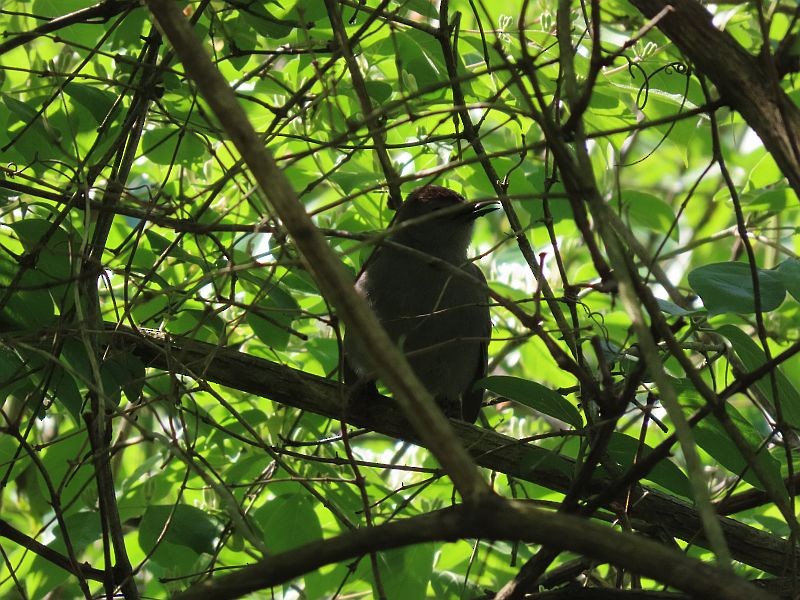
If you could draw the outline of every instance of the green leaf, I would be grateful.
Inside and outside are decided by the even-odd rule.
[[[20,358],[12,349],[5,346],[0,346],[0,372],[3,376],[0,380],[0,402],[4,402],[7,397],[16,390],[25,385],[28,381],[29,375],[28,370]]]
[[[800,301],[800,260],[793,258],[789,258],[779,264],[775,271],[788,291],[796,300]]]
[[[387,598],[425,598],[428,585],[432,575],[436,547],[432,544],[419,544],[378,553],[378,562],[381,579]]]
[[[27,218],[6,225],[16,233],[25,252],[36,261],[26,261],[27,267],[19,278],[17,265],[7,259],[0,267],[0,284],[9,285],[17,278],[15,291],[2,311],[2,320],[25,329],[39,329],[54,321],[56,305],[62,314],[70,310],[74,302],[72,267],[78,249],[67,232],[59,227],[54,228],[48,220],[36,218]]]
[[[253,516],[263,532],[264,542],[268,550],[273,553],[279,553],[318,540],[322,539],[322,529],[317,515],[314,509],[316,502],[307,495],[288,493],[279,496],[268,501],[254,512]]]
[[[58,362],[49,361],[36,354],[22,352],[31,373],[31,380],[36,386],[46,387],[58,406],[65,408],[76,424],[82,424],[81,414],[88,377],[90,373],[87,367],[86,374],[75,369],[69,358],[72,354],[76,354],[75,347],[79,350],[83,348],[80,342],[71,338],[64,340],[64,345]]]
[[[115,95],[108,91],[84,84],[71,82],[64,87],[64,92],[87,110],[98,125],[105,120],[116,100]]]
[[[216,343],[224,333],[226,325],[221,316],[209,310],[183,308],[180,310],[176,310],[174,316],[167,321],[166,328],[169,332],[178,335],[191,336],[194,340]]]
[[[393,92],[393,87],[384,81],[371,80],[365,82],[365,87],[371,99],[377,103],[381,104],[389,100]]]
[[[130,352],[127,352],[115,357],[126,374],[126,378],[121,383],[123,391],[129,402],[133,403],[139,401],[144,387],[146,374],[146,367],[139,357]]]
[[[691,497],[691,487],[685,474],[669,459],[664,459],[657,463],[645,478],[680,496]],[[632,466],[641,445],[642,449],[640,456],[640,460],[644,459],[652,452],[653,448],[646,444],[641,444],[638,439],[615,431],[611,437],[608,447],[608,454],[624,469],[628,469]]]
[[[38,118],[37,115],[37,110],[30,105],[12,96],[2,94],[3,101],[10,114],[14,115],[19,122],[28,123]]]
[[[150,327],[158,326],[165,317],[170,306],[169,298],[165,295],[157,295],[143,302],[140,300],[131,307],[131,314],[137,324]]]
[[[779,537],[788,538],[791,534],[791,530],[784,519],[780,518],[762,512],[753,515],[752,518],[755,522],[763,526],[765,530]]]
[[[55,308],[52,298],[45,285],[44,289],[34,290],[18,290],[10,297],[0,313],[0,323],[4,323],[9,329],[37,330],[52,324],[55,320]],[[33,277],[28,273],[22,280],[19,287],[27,287],[35,285],[41,285],[41,278]]]
[[[743,210],[747,212],[755,212],[759,213],[768,212],[780,212],[787,209],[787,207],[797,206],[798,200],[796,193],[790,188],[784,186],[771,189],[748,193],[743,199]]]
[[[142,137],[142,151],[153,163],[161,165],[170,165],[175,163],[184,164],[190,164],[195,162],[206,153],[204,141],[196,134],[190,131],[182,131],[167,127],[146,131]]]
[[[81,412],[84,403],[84,399],[79,387],[74,377],[59,365],[54,365],[51,378],[49,382],[57,403],[65,408],[73,418],[76,425],[82,424]]]
[[[247,8],[247,12],[245,12],[239,17],[257,33],[266,38],[273,40],[277,40],[285,38],[295,29],[295,25],[291,21],[279,18],[267,10],[262,3],[250,3]]]
[[[60,358],[61,362],[65,364],[85,386],[93,377],[91,363],[87,354],[85,343],[78,337],[68,337],[63,343]]]
[[[433,19],[437,19],[439,15],[435,5],[427,0],[395,0],[391,3],[398,5],[405,11],[413,11],[425,17]]]
[[[656,301],[660,310],[666,314],[673,316],[687,316],[697,314],[703,311],[699,310],[687,310],[667,300],[657,298]]]
[[[655,233],[666,235],[668,232],[670,238],[675,242],[679,241],[679,230],[676,223],[677,218],[670,206],[655,195],[635,190],[623,190],[621,199],[623,212],[634,226],[639,226]]]
[[[4,465],[4,471],[8,473],[7,476],[9,480],[14,481],[28,466],[32,464],[32,460],[30,456],[24,453],[17,453],[18,443],[11,435],[2,435],[0,438],[0,464]]]
[[[36,155],[39,159],[60,155],[59,149],[54,142],[57,136],[55,131],[45,126],[35,107],[39,103],[34,99],[28,99],[24,102],[6,94],[0,93],[0,97],[5,105],[7,118],[0,136],[3,145],[13,139],[13,145],[3,148],[4,160],[11,160],[13,156],[23,160]]]
[[[85,548],[96,541],[101,537],[102,531],[99,512],[95,511],[81,511],[79,512],[67,515],[64,519],[71,543],[76,548]],[[64,531],[63,533],[60,526],[55,526],[54,531],[55,540],[49,545],[61,552],[66,552]]]
[[[314,295],[319,295],[319,291],[313,278],[305,271],[297,269],[287,272],[281,279],[281,283],[289,288],[297,291]]]
[[[426,88],[441,82],[446,76],[446,69],[441,57],[441,49],[432,37],[422,32],[414,30],[403,30],[396,33],[399,57],[406,72],[414,77],[418,88]]]
[[[246,320],[257,337],[269,347],[281,350],[287,347],[291,334],[290,329],[294,320],[299,314],[300,308],[293,296],[278,286],[274,286],[269,290],[269,295],[253,305],[247,315]]]
[[[747,462],[728,434],[716,418],[708,416],[695,427],[694,436],[697,444],[721,465],[735,475],[741,475],[745,482],[763,491],[764,487],[753,470],[747,467]],[[761,445],[761,437],[748,421],[730,405],[725,410],[742,435],[754,454]],[[765,446],[755,455],[763,471],[767,473],[777,489],[786,490],[781,477],[780,463],[770,455]]]
[[[218,524],[210,518],[207,512],[196,507],[185,504],[175,505],[152,505],[148,507],[143,516],[139,527],[138,538],[141,548],[148,553],[157,547],[157,543],[164,543],[190,550],[198,554],[213,552],[215,539],[220,531]]]
[[[568,202],[565,197],[566,192],[562,182],[553,182],[547,190],[554,196],[547,201],[550,218],[554,224],[567,220],[572,223],[572,212]],[[523,167],[524,182],[517,186],[509,188],[517,193],[527,189],[543,192],[547,175],[543,167],[533,165]],[[520,202],[517,206],[530,216],[529,224],[540,224],[546,221],[544,201],[536,196],[529,201]],[[476,173],[473,179],[480,180],[486,177],[481,173]]]
[[[732,325],[725,325],[717,328],[718,333],[729,340],[734,350],[748,371],[753,371],[766,363],[766,357],[762,349],[746,334],[738,328]],[[784,419],[795,428],[800,428],[800,394],[797,390],[783,373],[779,366],[774,371],[776,386],[782,414]],[[776,400],[769,375],[765,375],[755,383],[760,393],[769,400],[774,409]]]
[[[690,272],[688,276],[689,285],[701,297],[706,308],[710,314],[736,313],[743,314],[755,312],[754,293],[750,265],[742,262],[725,262],[705,265]],[[779,276],[773,271],[757,269],[760,288],[761,310],[766,313],[779,307],[785,298],[786,290]]]
[[[132,10],[123,20],[117,22],[111,39],[113,49],[129,46],[134,46],[140,43],[142,37],[145,33],[144,27],[148,20],[149,13],[145,10]]]
[[[85,495],[87,487],[94,477],[94,469],[90,460],[84,462],[89,444],[88,437],[83,423],[75,428],[70,428],[67,421],[59,431],[60,435],[55,442],[46,447],[41,458],[43,467],[43,472],[49,481],[45,482],[44,477],[37,468],[36,476],[37,483],[45,498],[49,498],[48,486],[52,486],[59,490],[59,494],[65,506],[73,506],[73,502]],[[45,510],[52,511],[52,506],[48,505]]]
[[[533,381],[507,376],[490,376],[475,382],[475,387],[482,387],[499,395],[520,403],[578,428],[583,426],[582,418],[577,408],[565,398],[556,392]]]
[[[36,271],[42,274],[48,279],[62,284],[71,278],[71,266],[78,248],[72,245],[70,235],[63,229],[59,227],[53,228],[52,223],[44,219],[29,218],[7,224],[17,235],[26,251],[30,253],[36,253]]]
[[[485,597],[485,592],[477,582],[470,579],[465,581],[463,574],[451,571],[441,571],[437,569],[432,573],[431,582],[431,587],[435,598],[444,599],[477,598]]]
[[[119,352],[110,355],[102,363],[100,369],[104,387],[104,392],[118,405],[121,399],[121,392],[124,392],[130,402],[134,402],[138,399],[144,384],[145,368],[140,359],[130,353]]]
[[[327,9],[326,11],[325,2],[309,2],[306,0],[297,0],[292,8],[286,14],[287,18],[291,18],[299,20],[304,23],[309,24],[313,23],[318,27],[323,26],[328,20]],[[280,6],[281,2],[277,0],[272,0],[276,5]]]
[[[346,194],[350,194],[354,191],[361,190],[377,184],[379,177],[374,173],[361,171],[351,172],[343,169],[331,174],[329,180],[339,185]]]
[[[177,259],[183,262],[190,262],[194,264],[198,264],[203,265],[203,263],[198,263],[198,257],[192,255],[185,250],[181,245],[174,242],[151,229],[145,230],[145,236],[149,243],[152,250],[160,254],[168,252],[170,257]]]

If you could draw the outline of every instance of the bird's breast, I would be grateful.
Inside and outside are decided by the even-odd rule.
[[[487,296],[480,284],[450,271],[417,261],[399,259],[394,261],[392,256],[379,256],[369,265],[359,282],[359,287],[389,335],[401,348],[419,377],[432,393],[444,396],[458,395],[471,386],[485,339],[488,320]],[[473,276],[477,270],[469,269],[468,273]]]

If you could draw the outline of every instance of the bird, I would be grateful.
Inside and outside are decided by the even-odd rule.
[[[467,252],[476,219],[496,209],[496,201],[469,203],[459,194],[447,188],[431,184],[415,189],[400,207],[388,229],[386,237],[389,243],[379,244],[367,260],[355,284],[356,291],[365,299],[392,340],[405,355],[415,374],[433,396],[445,415],[472,423],[478,418],[483,398],[483,389],[475,389],[474,383],[487,375],[488,345],[492,329],[486,279],[480,268],[468,259]],[[343,367],[344,381],[361,399],[377,393],[374,376],[367,365],[361,346],[345,331]],[[469,276],[459,276],[459,270]]]

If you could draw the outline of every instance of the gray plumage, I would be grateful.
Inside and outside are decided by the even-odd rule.
[[[468,204],[459,194],[439,186],[430,185],[415,190],[399,209],[391,228],[397,230],[388,237],[390,241],[442,260],[468,273],[476,282],[460,276],[391,244],[379,246],[369,258],[356,284],[357,289],[369,303],[389,335],[406,355],[413,370],[448,416],[472,422],[476,420],[482,403],[483,390],[472,390],[475,381],[485,376],[488,362],[487,349],[491,328],[485,277],[478,267],[467,260],[467,249],[472,235],[474,219],[494,209],[485,204]],[[345,336],[345,383],[360,386],[360,393],[374,392],[374,377],[369,371],[360,349],[351,337]]]

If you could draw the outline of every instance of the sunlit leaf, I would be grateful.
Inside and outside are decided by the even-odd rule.
[[[270,551],[276,553],[285,551],[322,538],[322,530],[311,497],[301,494],[284,494],[268,501],[254,512],[253,518],[260,525],[264,538],[264,542]]]

